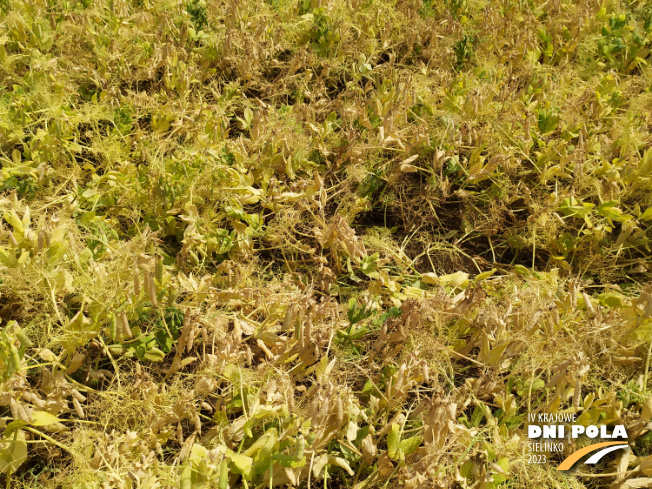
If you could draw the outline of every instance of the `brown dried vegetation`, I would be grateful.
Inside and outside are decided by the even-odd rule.
[[[652,473],[650,358],[652,347],[651,225],[652,219],[652,152],[650,142],[652,8],[644,2],[426,0],[211,2],[0,0],[0,478],[8,487],[181,489],[291,487],[355,488],[648,487]],[[527,464],[527,414],[573,412],[583,424],[626,424],[631,447],[601,465],[567,475],[553,469],[567,453],[553,454],[547,465]]]

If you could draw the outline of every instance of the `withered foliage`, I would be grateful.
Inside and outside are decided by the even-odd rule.
[[[651,222],[652,214],[651,83],[652,6],[644,2],[427,0],[319,1],[0,0],[0,481],[12,488],[181,489],[290,487],[363,488],[649,487],[652,480],[652,403],[650,367],[652,348]],[[528,464],[528,414],[574,412],[580,424],[625,424],[630,445],[599,464],[564,475],[554,467],[584,441],[573,441],[543,464]]]

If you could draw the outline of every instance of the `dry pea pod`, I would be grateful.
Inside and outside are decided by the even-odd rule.
[[[46,246],[46,234],[44,230],[40,230],[38,234],[37,249],[39,252],[43,250]]]
[[[183,444],[178,456],[181,461],[185,460],[189,455],[196,436],[194,432]]]
[[[375,443],[374,443],[372,435],[368,434],[362,441],[361,446],[362,444],[363,461],[368,465],[372,464],[376,456],[377,452],[377,448]]]
[[[403,386],[405,379],[406,365],[404,362],[399,369],[398,375],[397,376],[397,380],[393,390],[396,393],[400,392]]]
[[[29,407],[20,403],[19,402],[18,409],[22,416],[23,417],[20,418],[29,423],[32,423],[31,411]]]
[[[133,338],[133,337],[129,324],[127,316],[125,312],[123,312],[118,315],[120,327],[123,335],[125,339],[129,339]]]
[[[593,317],[595,314],[595,310],[588,295],[585,291],[582,291],[582,295],[588,311]]]
[[[262,340],[258,339],[256,341],[257,344],[269,359],[272,360],[275,358],[274,354],[270,351]]]
[[[158,307],[158,303],[156,291],[156,287],[154,279],[152,276],[151,272],[149,273],[150,279],[150,286],[149,295],[150,301],[154,307]]]
[[[559,308],[556,306],[554,306],[552,310],[552,317],[553,323],[556,327],[557,326],[559,325],[561,321],[560,320]]]
[[[158,303],[156,293],[156,287],[154,281],[153,276],[151,272],[145,272],[145,288],[148,294],[150,301],[154,307],[158,307]]]
[[[205,345],[207,345],[209,341],[208,332],[206,327],[205,327],[201,329],[202,343]]]
[[[579,409],[579,405],[581,400],[581,386],[582,388],[581,380],[578,378],[576,381],[574,389],[573,400],[573,406],[575,409]]]
[[[552,317],[548,314],[545,318],[545,323],[546,331],[548,335],[552,335],[554,332],[554,325]]]
[[[12,398],[10,398],[10,408],[12,416],[15,419],[13,420],[17,420],[21,419],[18,409],[18,404],[16,400]]]
[[[288,409],[289,407],[290,412],[292,412],[294,411],[296,407],[295,402],[295,396],[291,394],[289,395],[288,395],[286,399],[287,399]]]
[[[571,306],[571,311],[575,310],[577,303],[577,296],[579,289],[579,285],[576,281],[571,281],[569,285],[570,300]]]
[[[29,402],[38,409],[42,410],[46,407],[47,403],[42,399],[35,392],[27,391],[22,394],[23,399]]]
[[[85,418],[85,414],[81,405],[79,401],[74,397],[72,399],[73,406],[79,418],[83,419]]]
[[[315,395],[312,399],[307,412],[307,417],[313,419],[313,425],[317,424],[315,423],[317,415],[319,408],[319,396]],[[305,390],[305,386],[300,386],[304,387]]]
[[[340,395],[337,396],[336,407],[336,417],[337,425],[338,427],[342,425],[344,419],[344,415],[343,404],[342,399]]]
[[[79,402],[83,402],[86,401],[86,397],[82,395],[79,391],[73,388],[71,392],[73,397],[79,401]]]

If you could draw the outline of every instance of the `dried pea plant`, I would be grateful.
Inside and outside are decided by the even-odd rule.
[[[294,487],[313,488],[637,488],[652,483],[652,277],[651,4],[644,2],[425,0],[267,0],[263,1],[145,0],[0,0],[0,481],[8,488],[181,489]],[[527,464],[527,414],[574,412],[582,424],[625,424],[630,446],[602,463],[565,475],[554,468],[568,453],[552,454],[548,465]]]

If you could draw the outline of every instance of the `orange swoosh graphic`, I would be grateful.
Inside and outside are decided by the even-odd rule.
[[[619,444],[623,444],[623,441],[617,441],[613,442],[606,442],[590,445],[579,450],[575,452],[568,457],[558,466],[556,470],[567,470],[571,468],[576,462],[584,456],[589,453],[597,450],[601,448]]]

